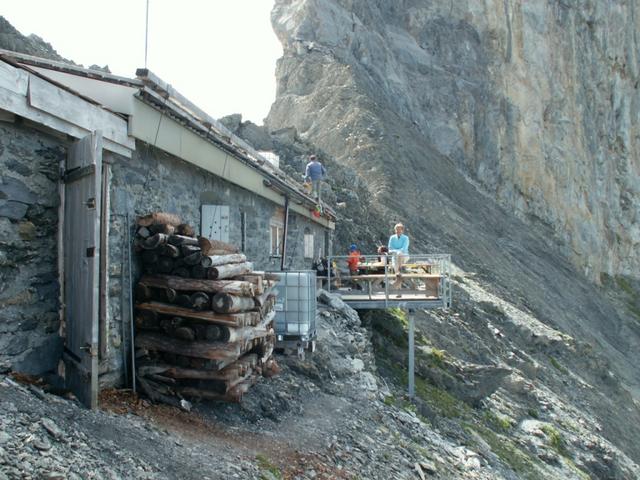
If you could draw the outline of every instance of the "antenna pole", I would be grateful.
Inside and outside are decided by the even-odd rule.
[[[148,48],[148,36],[149,14],[149,0],[147,0],[146,3],[146,10],[145,31],[145,44],[144,61],[144,65],[145,69],[147,68]]]

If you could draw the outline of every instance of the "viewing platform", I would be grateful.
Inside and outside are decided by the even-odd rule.
[[[332,293],[339,294],[344,302],[355,309],[383,309],[393,307],[423,309],[450,308],[452,296],[450,280],[450,254],[423,254],[409,255],[405,260],[399,272],[394,272],[391,255],[374,255],[360,255],[357,259],[349,256],[329,256],[328,261],[329,268],[326,276],[318,276],[323,288]]]

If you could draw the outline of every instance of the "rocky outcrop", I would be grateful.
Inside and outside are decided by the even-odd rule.
[[[27,54],[58,61],[64,61],[68,63],[72,63],[60,56],[51,45],[36,35],[24,36],[7,21],[4,17],[0,16],[0,48],[13,51]]]
[[[284,47],[284,56],[277,65],[278,94],[267,121],[272,129],[295,125],[301,137],[315,142],[344,163],[352,165],[369,181],[371,192],[390,206],[400,205],[400,215],[409,215],[420,206],[420,187],[438,188],[440,182],[452,183],[454,168],[469,178],[468,190],[476,184],[520,218],[552,229],[564,253],[592,279],[598,281],[600,273],[637,275],[640,264],[640,190],[638,126],[638,2],[589,0],[585,2],[504,0],[449,2],[334,0],[278,0],[272,14],[272,23]],[[404,182],[415,177],[419,188],[405,188]],[[429,203],[429,211],[444,209],[440,202]]]
[[[423,329],[435,351],[445,350],[450,357],[433,367],[427,362],[420,373],[425,382],[423,396],[432,400],[421,412],[439,426],[443,416],[461,416],[463,411],[437,387],[464,398],[465,390],[457,386],[454,365],[487,368],[493,387],[466,400],[487,405],[504,414],[519,404],[514,424],[554,404],[569,419],[584,411],[585,431],[597,431],[637,462],[640,454],[635,445],[640,433],[629,418],[640,418],[637,400],[640,382],[634,358],[640,342],[637,284],[619,275],[637,276],[640,257],[638,225],[638,144],[632,132],[637,128],[636,58],[637,2],[527,2],[518,0],[446,2],[335,0],[277,0],[271,17],[285,50],[277,66],[278,93],[266,123],[271,131],[294,127],[300,140],[312,143],[352,172],[366,188],[377,215],[366,222],[389,228],[399,219],[407,224],[413,251],[451,251],[459,278],[454,295],[456,314],[433,317]],[[406,356],[403,341],[386,330],[371,341],[380,352],[378,368],[386,377],[395,377]],[[606,463],[602,455],[590,471],[597,472]],[[614,298],[606,294],[609,287],[625,294]],[[358,243],[374,240],[353,235]],[[385,348],[396,340],[400,349]],[[558,458],[541,453],[551,463]]]

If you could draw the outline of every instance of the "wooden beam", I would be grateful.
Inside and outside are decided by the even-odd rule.
[[[146,275],[142,277],[139,283],[148,287],[169,288],[180,291],[197,291],[209,293],[216,293],[220,292],[229,293],[241,296],[255,296],[255,287],[250,283],[245,281],[229,280],[206,280],[192,279],[166,275],[150,276]]]
[[[260,316],[259,312],[247,312],[231,314],[222,314],[213,312],[205,311],[198,312],[188,308],[184,308],[174,305],[166,304],[159,302],[147,302],[138,304],[135,307],[140,310],[149,310],[159,314],[182,317],[217,324],[236,327],[255,325],[260,322]]]

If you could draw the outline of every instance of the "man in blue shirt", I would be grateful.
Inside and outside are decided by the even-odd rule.
[[[393,270],[397,274],[401,273],[402,264],[408,260],[408,256],[409,240],[408,236],[403,234],[404,230],[404,227],[402,223],[395,224],[395,231],[396,233],[389,238],[388,247],[389,253],[392,257]]]
[[[320,183],[323,178],[326,174],[326,170],[324,166],[318,161],[316,155],[311,155],[309,158],[309,162],[306,167],[305,174],[305,179],[306,181],[310,180],[312,184],[312,191],[319,204],[320,202]]]

